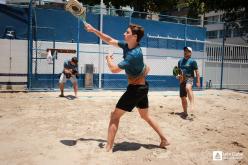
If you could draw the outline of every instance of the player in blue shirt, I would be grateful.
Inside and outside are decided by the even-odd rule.
[[[199,74],[197,62],[191,58],[192,52],[192,48],[190,47],[184,47],[184,58],[181,58],[178,62],[178,68],[181,70],[182,74],[178,77],[180,82],[180,96],[184,113],[183,113],[182,117],[185,118],[188,116],[187,109],[188,108],[187,97],[188,96],[190,103],[190,109],[193,110],[194,104],[194,97],[192,89],[194,77],[194,73],[195,71],[196,79],[196,86],[199,87],[200,87],[200,76]]]
[[[114,140],[118,127],[120,119],[124,114],[126,112],[131,112],[134,107],[137,107],[140,115],[158,134],[161,140],[160,145],[161,148],[165,148],[169,144],[162,131],[154,119],[149,115],[148,110],[148,92],[149,88],[148,83],[144,80],[149,71],[149,67],[144,64],[143,58],[143,54],[141,49],[139,43],[144,34],[144,28],[138,25],[129,25],[124,35],[125,42],[116,40],[109,36],[99,31],[93,27],[89,24],[85,24],[85,29],[89,32],[93,32],[104,41],[109,44],[123,49],[123,61],[116,65],[113,61],[113,55],[111,54],[107,55],[106,58],[108,66],[112,73],[118,73],[124,69],[128,79],[128,86],[126,92],[122,95],[117,104],[115,110],[111,114],[108,131],[108,136],[106,150],[109,151],[111,150],[113,146]]]
[[[64,82],[65,84],[67,80],[70,80],[72,82],[74,90],[75,96],[76,98],[77,96],[77,92],[78,88],[77,79],[79,75],[78,72],[78,61],[77,57],[74,57],[70,60],[66,60],[64,63],[64,67],[59,80],[59,86],[61,93],[59,96],[62,97],[64,97]]]

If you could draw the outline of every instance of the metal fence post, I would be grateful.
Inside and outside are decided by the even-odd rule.
[[[99,67],[98,65],[99,69],[99,89],[103,88],[102,87],[102,67],[103,59],[102,55],[103,57],[102,44],[102,39],[100,39],[99,48]],[[100,31],[103,32],[103,0],[101,0],[100,7]]]
[[[225,46],[226,32],[226,24],[224,21],[223,26],[223,38],[222,47],[222,51],[221,66],[221,76],[220,89],[223,89],[223,72],[224,62]]]
[[[30,91],[31,87],[31,83],[32,69],[32,53],[33,49],[32,51],[33,47],[32,28],[32,4],[33,0],[30,0],[29,5],[29,18],[28,23],[29,21],[28,32],[28,70],[27,83],[27,87]]]
[[[185,18],[185,29],[184,34],[185,32],[184,36],[185,34],[185,42],[184,46],[187,46],[187,18]]]

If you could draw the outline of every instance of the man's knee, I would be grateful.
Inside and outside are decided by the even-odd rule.
[[[149,120],[148,113],[140,113],[140,117],[144,120],[146,121]]]
[[[60,87],[64,87],[64,83],[63,82],[59,82],[59,85]]]
[[[77,83],[73,83],[73,87],[76,88],[77,87]]]
[[[110,117],[111,121],[117,121],[121,118],[117,115],[116,114],[113,110],[113,112],[111,112]]]
[[[186,91],[188,92],[192,90],[192,86],[190,85],[186,85]]]
[[[141,119],[142,119],[146,121],[149,119],[147,115],[141,114],[140,115]]]
[[[185,97],[181,97],[181,101],[183,102],[187,102],[187,98]]]

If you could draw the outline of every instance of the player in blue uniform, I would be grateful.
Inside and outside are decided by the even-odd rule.
[[[197,62],[193,59],[191,58],[192,52],[192,48],[190,47],[184,47],[184,57],[179,60],[178,63],[178,67],[181,71],[182,74],[178,77],[180,82],[180,96],[184,113],[181,117],[186,118],[188,115],[187,109],[188,107],[187,97],[189,98],[190,104],[190,109],[193,110],[194,106],[194,97],[192,88],[193,84],[194,77],[194,73],[195,71],[196,79],[196,86],[199,87],[200,87],[200,76],[199,74]]]
[[[137,107],[141,118],[145,120],[158,134],[161,140],[160,145],[161,148],[165,148],[169,143],[163,134],[160,128],[153,118],[149,115],[148,108],[148,96],[147,96],[149,88],[148,83],[144,80],[149,71],[149,67],[145,65],[143,59],[143,54],[139,42],[144,34],[144,30],[142,26],[136,25],[129,25],[129,26],[124,34],[125,41],[119,41],[97,30],[88,23],[84,28],[89,32],[93,32],[104,41],[109,44],[123,49],[123,60],[118,65],[114,64],[112,54],[109,54],[106,58],[108,66],[112,73],[118,73],[124,69],[128,79],[128,86],[126,92],[122,95],[117,104],[115,110],[111,114],[108,131],[108,136],[106,150],[109,151],[111,150],[113,146],[114,140],[118,127],[120,119],[124,114],[126,112],[131,112],[134,107]]]

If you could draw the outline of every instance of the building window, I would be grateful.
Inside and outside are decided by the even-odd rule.
[[[215,24],[219,23],[219,16],[217,15],[215,16],[205,17],[205,24]]]
[[[226,38],[230,38],[232,33],[232,31],[233,30],[229,29],[227,30],[226,31]]]
[[[233,30],[229,29],[225,32],[225,37],[228,38],[232,37],[232,31]],[[219,38],[223,38],[223,30],[219,30]]]
[[[223,30],[219,30],[219,38],[223,38]]]
[[[210,39],[214,39],[218,37],[218,31],[207,31],[207,38]]]
[[[233,29],[233,37],[238,37],[242,36],[242,32],[240,28],[235,28],[237,29]]]

